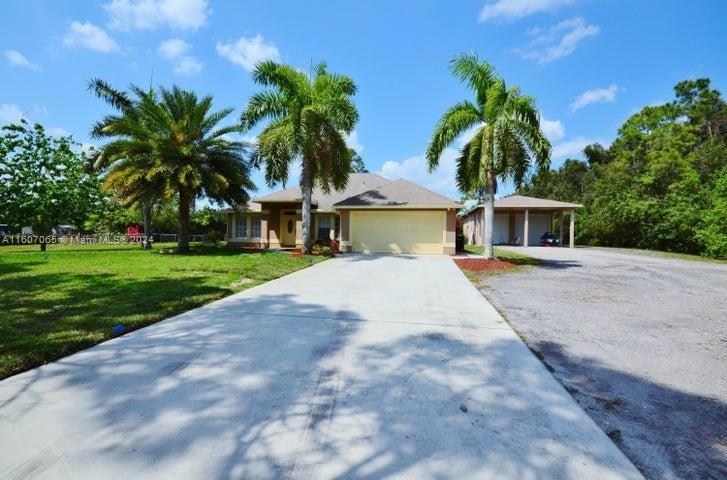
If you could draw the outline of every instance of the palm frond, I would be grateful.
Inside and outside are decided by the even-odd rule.
[[[452,143],[459,135],[479,122],[484,121],[482,114],[475,105],[468,101],[464,101],[456,104],[443,114],[434,131],[427,148],[426,156],[430,172],[437,167],[442,153],[446,147]]]
[[[249,100],[240,117],[241,125],[242,129],[246,131],[252,128],[261,121],[267,119],[275,121],[281,118],[287,114],[289,110],[289,106],[286,98],[280,91],[263,91],[252,95]]]
[[[485,60],[479,61],[478,56],[474,53],[456,55],[450,63],[450,71],[459,79],[469,87],[474,93],[479,107],[483,108],[487,101],[487,92],[490,87],[498,78],[494,67]]]
[[[116,89],[103,79],[99,78],[95,78],[88,81],[87,89],[91,91],[99,98],[105,101],[114,108],[118,110],[126,109],[131,107],[132,103],[128,96],[125,92]]]

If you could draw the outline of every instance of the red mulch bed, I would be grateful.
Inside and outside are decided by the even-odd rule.
[[[505,270],[517,268],[517,265],[507,261],[499,260],[493,260],[473,258],[467,258],[465,259],[454,259],[455,263],[462,269],[477,272],[499,270]]]

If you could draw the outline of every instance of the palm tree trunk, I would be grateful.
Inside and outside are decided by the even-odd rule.
[[[178,252],[183,253],[189,253],[189,240],[190,218],[190,210],[191,198],[188,194],[180,192],[179,201],[179,219],[180,225],[178,243]]]
[[[302,252],[305,254],[310,254],[312,249],[311,234],[311,218],[312,188],[312,176],[310,170],[310,159],[306,158],[303,158],[303,162],[301,175],[302,203],[302,215],[303,241]]]
[[[142,206],[142,210],[144,227],[144,239],[143,248],[147,249],[151,249],[152,221],[152,208],[153,206],[151,201],[145,201]]]
[[[487,179],[484,191],[484,211],[485,215],[484,222],[484,232],[483,236],[484,254],[487,259],[494,259],[493,237],[494,217],[494,205],[496,186],[496,178],[495,180],[493,169],[489,168],[487,175]]]

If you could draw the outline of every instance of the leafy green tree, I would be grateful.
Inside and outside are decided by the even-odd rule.
[[[494,258],[492,235],[494,211],[494,198],[497,191],[497,180],[512,178],[517,186],[521,185],[534,160],[540,171],[549,166],[551,145],[541,130],[539,113],[532,97],[522,95],[518,87],[507,88],[505,83],[486,60],[481,62],[475,54],[463,54],[454,58],[450,64],[451,72],[470,88],[474,94],[474,103],[466,100],[456,104],[443,114],[432,135],[426,153],[430,171],[437,168],[443,152],[461,134],[472,127],[476,127],[476,134],[463,147],[458,158],[456,175],[458,187],[462,192],[472,192],[480,188],[484,190],[485,218],[484,246],[486,258]]]
[[[248,191],[256,188],[250,178],[250,163],[247,158],[250,147],[247,143],[228,140],[227,135],[240,130],[239,126],[216,127],[233,109],[212,112],[212,96],[199,97],[193,92],[183,90],[175,86],[170,90],[161,87],[159,95],[153,90],[145,91],[133,85],[131,89],[136,97],[132,108],[124,109],[117,115],[108,115],[94,127],[92,132],[95,137],[112,139],[102,150],[95,163],[98,168],[110,168],[114,175],[122,177],[126,174],[137,175],[140,181],[132,180],[128,186],[118,179],[111,180],[117,186],[119,180],[130,193],[137,188],[146,193],[146,185],[157,186],[166,198],[174,193],[178,202],[179,228],[178,252],[185,253],[189,251],[190,213],[192,203],[198,198],[205,197],[220,204],[226,202],[234,206],[246,204],[249,199]]]
[[[351,173],[367,173],[370,171],[366,167],[363,158],[353,149],[349,149],[349,153],[351,157]]]
[[[610,162],[612,158],[608,150],[598,143],[594,143],[585,147],[583,153],[587,160],[589,165],[606,164]]]
[[[594,143],[583,150],[589,164],[568,159],[560,168],[533,175],[519,191],[521,193],[583,203],[585,207],[577,217],[577,236],[579,243],[653,249],[724,256],[727,231],[725,221],[724,178],[727,161],[724,115],[727,107],[719,91],[711,89],[708,78],[681,82],[675,86],[675,100],[661,105],[649,106],[628,118],[620,128],[614,141],[608,149]]]
[[[110,197],[102,210],[91,215],[86,224],[88,230],[92,230],[97,232],[116,233],[125,232],[128,225],[137,225],[143,222],[143,218],[139,209],[134,207],[126,207],[122,206]]]
[[[689,119],[689,124],[696,126],[699,130],[700,135],[703,139],[724,138],[727,134],[727,106],[718,90],[710,88],[712,82],[706,78],[699,79],[682,81],[675,86],[676,99],[674,103]]]
[[[208,206],[203,207],[195,210],[192,216],[192,225],[196,234],[204,234],[211,230],[221,231],[225,231],[227,226],[227,215],[224,211]]]
[[[589,165],[580,160],[572,159],[567,159],[557,170],[546,170],[534,173],[522,186],[517,192],[524,195],[576,203],[581,202],[592,181],[592,175]]]
[[[92,172],[85,171],[87,162],[84,153],[78,153],[81,144],[74,143],[70,137],[56,138],[48,135],[40,124],[30,126],[24,119],[18,123],[7,125],[0,130],[0,216],[17,232],[24,226],[32,226],[34,234],[45,236],[50,235],[54,227],[64,223],[70,223],[81,228],[91,215],[103,208],[104,198],[101,192],[99,178]],[[46,242],[41,242],[41,250],[46,251]]]
[[[300,184],[302,192],[304,253],[310,253],[312,247],[311,236],[311,196],[313,187],[316,183],[324,192],[343,189],[347,183],[351,165],[351,153],[345,142],[344,135],[350,133],[358,119],[358,114],[351,98],[356,93],[356,87],[352,79],[346,76],[328,72],[325,63],[317,64],[310,75],[288,65],[267,61],[257,65],[252,75],[255,82],[270,89],[259,92],[251,97],[241,116],[242,128],[249,130],[261,122],[268,121],[258,138],[258,165],[264,164],[266,182],[271,186],[280,183],[285,184],[288,179],[290,164],[299,158],[301,162]]]
[[[707,207],[703,214],[703,223],[697,233],[699,239],[704,247],[705,253],[710,256],[721,258],[727,258],[727,165],[716,175],[714,186],[707,194]]]

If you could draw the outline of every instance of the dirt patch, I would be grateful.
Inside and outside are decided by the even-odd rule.
[[[466,259],[454,259],[455,263],[462,269],[475,272],[492,271],[509,270],[518,268],[518,265],[507,261],[499,260],[480,259],[472,258],[468,258]]]

